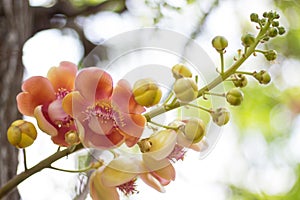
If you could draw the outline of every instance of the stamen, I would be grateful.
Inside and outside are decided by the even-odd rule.
[[[57,92],[55,94],[58,100],[59,99],[63,99],[69,92],[67,89],[63,88],[59,88]]]
[[[187,151],[183,148],[185,147],[179,146],[181,145],[176,144],[173,150],[169,155],[170,156],[167,156],[168,159],[175,163],[175,162],[179,160],[183,160],[186,152]]]
[[[136,179],[132,179],[134,180],[131,180],[128,182],[118,186],[116,187],[127,196],[139,193],[138,189],[137,191],[136,188],[137,186],[135,182],[136,182]]]

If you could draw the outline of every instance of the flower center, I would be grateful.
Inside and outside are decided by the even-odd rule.
[[[72,126],[73,124],[74,126],[74,120],[71,116],[67,116],[62,120],[58,120],[54,121],[54,124],[56,124],[58,128],[66,127],[68,128]]]
[[[58,100],[59,99],[63,99],[69,92],[67,89],[63,88],[59,88],[57,92],[55,94]]]
[[[187,151],[183,149],[185,148],[181,146],[176,144],[173,150],[173,151],[166,157],[170,160],[174,162],[175,162],[179,160],[183,160],[186,152]]]
[[[116,187],[127,196],[132,195],[139,192],[140,191],[136,190],[136,186],[137,186],[135,182],[136,182],[136,179],[132,179],[134,180],[131,180],[128,182],[118,186]]]
[[[113,122],[113,126],[117,127],[114,117],[114,111],[112,107],[110,102],[104,101],[100,101],[96,103],[94,104],[96,105],[90,106],[88,107],[85,112],[87,116],[85,120],[89,120],[92,118],[96,117],[101,123],[105,124],[111,121]]]

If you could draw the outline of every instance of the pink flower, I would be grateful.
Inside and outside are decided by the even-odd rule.
[[[95,171],[92,175],[89,182],[90,186],[90,194],[94,200],[119,200],[119,195],[118,190],[122,192],[126,195],[137,193],[135,181],[140,178],[147,184],[160,192],[164,192],[165,191],[163,187],[175,179],[175,170],[168,160],[163,166],[151,171],[148,167],[144,161],[136,157],[119,157],[111,161],[105,168],[104,166]]]
[[[66,146],[70,145],[65,141],[65,135],[67,132],[76,130],[75,123],[74,125],[73,120],[62,108],[62,100],[64,96],[73,90],[74,86],[74,82],[77,71],[77,66],[70,62],[61,62],[59,67],[53,67],[48,71],[47,78],[40,76],[35,76],[28,79],[23,83],[22,88],[22,92],[18,94],[17,99],[18,108],[21,113],[28,116],[34,116],[37,120],[39,128],[43,131],[50,135],[53,142],[61,146]]]
[[[141,113],[146,109],[136,103],[134,99],[128,82],[124,80],[120,80],[115,88],[113,88],[113,82],[111,76],[101,69],[95,67],[91,67],[82,70],[75,79],[75,91],[67,95],[63,100],[63,107],[65,111],[76,119],[76,122],[82,143],[88,147],[94,147],[104,149],[112,148],[120,145],[124,142],[130,147],[134,145],[139,139],[144,129],[146,121],[145,117]]]

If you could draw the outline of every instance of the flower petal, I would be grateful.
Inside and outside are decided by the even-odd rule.
[[[120,134],[119,130],[113,129],[111,130],[110,134],[103,135],[103,134],[96,133],[90,129],[86,121],[81,123],[79,120],[76,120],[76,123],[81,141],[86,147],[91,147],[101,149],[105,149],[114,148],[120,146],[124,141],[124,136]]]
[[[46,133],[52,136],[56,136],[58,133],[56,128],[49,122],[47,118],[43,113],[42,106],[37,106],[34,111],[34,115],[37,121],[37,123],[40,129]]]
[[[145,111],[145,108],[137,103],[134,99],[133,94],[131,90],[131,88],[129,84],[126,80],[122,79],[117,83],[117,85],[114,90],[112,96],[112,104],[115,108],[121,112],[126,113],[141,113]]]
[[[106,99],[111,97],[112,92],[113,88],[113,84],[111,76],[106,72],[98,68],[94,67],[90,67],[85,69],[84,69],[78,74],[76,79],[75,82],[75,87],[80,93],[88,102],[93,103],[97,100]]]
[[[72,116],[83,121],[86,116],[86,115],[82,113],[86,110],[89,105],[84,99],[78,91],[75,91],[68,94],[63,98],[62,103],[62,107],[65,112],[71,116]]]
[[[174,181],[175,179],[175,175],[176,173],[174,168],[172,164],[170,163],[168,163],[170,164],[165,167],[152,172],[151,174],[155,176],[154,177],[158,179],[163,186],[164,184],[164,186],[170,183],[170,181]]]
[[[93,173],[90,178],[89,184],[90,188],[90,194],[93,200],[119,200],[119,195],[115,187],[109,187],[103,184],[101,178],[103,171],[104,167],[101,167]]]
[[[108,186],[116,186],[121,185],[130,181],[134,179],[140,172],[141,161],[133,157],[118,157],[110,162],[108,166],[103,170],[102,179],[103,183]]]
[[[142,173],[144,174],[140,174],[140,178],[148,185],[158,191],[164,193],[165,191],[164,187],[160,184],[160,182],[156,179],[149,173]]]
[[[62,99],[57,99],[59,100],[56,100],[50,103],[48,109],[48,114],[51,121],[54,122],[59,120],[63,120],[68,117],[68,114],[64,112],[63,108],[62,107]]]
[[[77,66],[74,64],[70,62],[65,61],[60,63],[59,67],[54,67],[50,68],[48,72],[47,77],[52,84],[55,91],[59,91],[57,90],[61,88],[68,90],[66,91],[72,91],[74,87],[75,75],[76,77],[77,70]]]
[[[146,124],[146,120],[145,117],[139,114],[129,114],[118,112],[115,115],[115,120],[117,124],[119,129],[125,134],[127,141],[126,145],[127,144],[130,147],[134,145],[141,136],[144,130],[145,124]]]
[[[34,110],[38,105],[42,105],[43,104],[48,103],[56,99],[55,92],[49,80],[41,76],[35,76],[28,79],[23,83],[22,88],[23,92],[19,93],[17,96],[17,102],[19,111],[23,114],[29,116],[33,116],[34,112]]]

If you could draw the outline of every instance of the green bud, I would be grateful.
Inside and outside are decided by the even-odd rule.
[[[250,20],[253,22],[259,22],[259,18],[258,14],[254,13],[253,12],[250,16]]]
[[[261,71],[257,73],[258,72],[254,72],[253,75],[253,77],[258,80],[260,84],[267,84],[271,81],[271,77],[269,73],[267,71],[263,70],[261,70]]]
[[[264,12],[263,15],[263,17],[266,17],[264,18],[268,17],[268,12]]]
[[[243,92],[239,89],[238,88],[234,88],[230,90],[226,93],[226,99],[228,103],[234,106],[236,106],[240,105],[243,100],[244,96]]]
[[[265,52],[264,54],[265,58],[269,61],[272,61],[276,59],[277,57],[277,52],[274,50],[269,50]]]
[[[158,104],[161,98],[162,94],[161,90],[160,89],[157,85],[156,82],[151,79],[147,78],[145,79],[141,79],[135,82],[134,86],[133,87],[133,93],[135,101],[139,104],[143,106],[149,107],[154,105]]]
[[[273,27],[269,28],[269,34],[267,34],[271,37],[276,37],[278,34],[278,30],[276,29],[278,28]]]
[[[212,41],[212,45],[218,52],[222,52],[228,45],[228,42],[226,38],[222,36],[218,36],[214,37]]]
[[[277,21],[272,21],[272,26],[274,27],[278,27],[279,26],[279,22]]]
[[[192,74],[190,70],[183,64],[177,64],[172,67],[172,72],[175,79],[177,79],[185,77],[191,78],[192,76]]]
[[[270,37],[267,37],[267,36],[262,39],[265,41],[269,41]]]
[[[251,34],[246,34],[241,37],[242,43],[245,47],[248,47],[255,43],[255,36]]]
[[[238,74],[232,78],[234,79],[233,82],[235,86],[235,87],[239,87],[241,88],[246,86],[248,82],[248,81],[245,75],[241,74]]]
[[[192,143],[196,143],[200,142],[203,137],[204,137],[206,130],[204,122],[200,119],[196,118],[192,118],[188,120],[184,120],[185,124],[186,123],[184,127],[184,131],[183,131],[186,138],[192,142]]]
[[[189,78],[180,78],[175,81],[173,88],[175,94],[178,99],[183,102],[189,102],[197,98],[198,92],[198,87],[196,83],[193,79]]]
[[[277,28],[278,30],[279,35],[282,35],[286,32],[284,27],[283,28],[282,26]]]
[[[211,114],[214,124],[215,122],[218,126],[222,126],[226,124],[227,124],[230,119],[230,113],[228,109],[224,107],[220,108],[219,108],[213,112]]]

